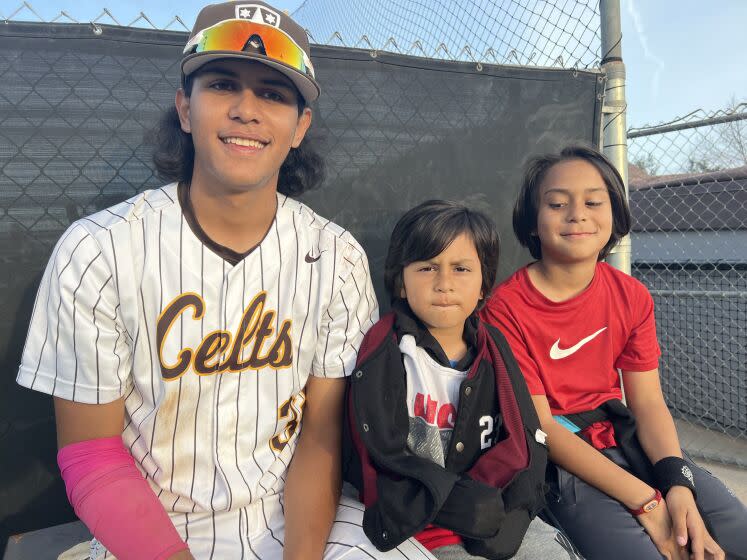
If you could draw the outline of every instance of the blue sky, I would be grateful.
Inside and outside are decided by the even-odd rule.
[[[700,108],[709,112],[726,107],[732,100],[747,101],[747,45],[744,41],[744,24],[747,20],[747,0],[621,0],[623,35],[623,55],[627,70],[628,127],[667,121]],[[141,11],[145,12],[157,27],[166,26],[177,14],[190,25],[205,0],[181,0],[178,4],[161,0],[129,0],[125,2],[109,0],[28,0],[44,20],[52,20],[62,9],[78,20],[89,20],[99,15],[105,5],[123,25],[132,22]],[[0,14],[7,17],[22,4],[22,0],[0,0]],[[278,8],[292,11],[302,4],[302,0],[273,0],[273,4]]]
[[[747,44],[744,39],[747,19],[747,0],[621,0],[623,31],[623,57],[626,64],[627,76],[628,126],[639,126],[646,123],[666,121],[699,108],[710,112],[727,106],[733,97],[737,102],[747,101]]]

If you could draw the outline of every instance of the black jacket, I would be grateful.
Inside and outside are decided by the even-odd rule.
[[[540,424],[523,377],[503,336],[495,329],[473,318],[475,344],[473,361],[466,379],[462,382],[457,417],[444,468],[407,450],[409,419],[405,401],[406,391],[405,370],[398,344],[403,332],[412,331],[406,315],[389,313],[366,333],[348,389],[343,442],[343,476],[357,488],[366,507],[363,523],[364,532],[379,550],[389,550],[432,524],[452,530],[463,537],[465,548],[472,554],[494,559],[509,558],[516,552],[531,520],[544,504],[544,479],[547,456],[546,447],[535,440]],[[488,441],[483,418],[502,415],[503,421],[497,442]],[[485,442],[492,446],[482,451]]]

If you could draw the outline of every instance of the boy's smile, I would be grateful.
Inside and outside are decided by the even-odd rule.
[[[237,146],[237,148],[248,148],[248,150],[239,150],[242,151],[246,151],[250,152],[261,150],[269,143],[269,139],[265,139],[254,136],[247,136],[239,134],[233,136],[222,137],[222,140],[225,144]]]
[[[189,97],[181,89],[177,94],[177,106],[183,131],[192,134],[195,151],[193,183],[204,182],[209,190],[228,193],[245,192],[267,187],[276,188],[279,170],[290,149],[300,144],[311,122],[311,114],[308,108],[299,112],[299,94],[290,80],[278,71],[260,63],[236,59],[222,59],[208,64],[198,71]]]
[[[574,159],[555,164],[548,171],[540,186],[537,222],[537,232],[541,245],[543,260],[568,263],[589,260],[596,261],[600,252],[610,239],[612,232],[612,213],[609,193],[602,177],[596,168],[587,162],[579,159]]]

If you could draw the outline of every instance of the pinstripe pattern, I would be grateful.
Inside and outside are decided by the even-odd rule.
[[[112,278],[111,274],[105,281],[99,293],[99,297],[97,299],[92,311],[92,319],[93,325],[96,331],[96,336],[94,342],[95,362],[96,380],[97,392],[96,403],[100,404],[100,396],[98,392],[98,388],[100,384],[99,349],[100,330],[96,324],[96,317],[98,310],[98,305],[101,300],[101,293]]]
[[[194,512],[198,504],[194,500],[194,494],[197,466],[197,455],[196,451],[197,447],[198,427],[198,417],[200,410],[200,405],[202,394],[202,377],[198,377],[198,385],[196,405],[195,407],[193,435],[192,473],[189,498],[192,503],[191,511]],[[200,246],[200,286],[199,293],[200,297],[204,298],[204,274],[205,246]],[[203,339],[205,334],[204,324],[200,323],[200,338]]]
[[[180,527],[190,526],[190,550],[197,560],[210,559],[220,560],[240,558],[266,560],[279,560],[283,555],[284,520],[277,496],[221,515],[199,514],[184,514],[190,519]],[[362,532],[361,526],[363,514],[363,505],[343,496],[328,540],[324,560],[434,560],[433,556],[417,541],[409,540],[392,550],[385,553],[375,549]],[[97,560],[104,558],[106,551],[100,544],[91,558]],[[267,512],[266,516],[261,512],[263,508]],[[182,537],[187,535],[180,530]]]
[[[126,413],[123,439],[178,529],[199,558],[277,558],[282,549],[283,523],[282,491],[298,433],[284,434],[295,413],[290,405],[283,416],[278,409],[302,390],[309,375],[336,377],[350,375],[364,331],[377,319],[377,307],[364,252],[350,234],[297,201],[279,195],[276,219],[257,248],[245,255],[231,254],[208,242],[181,199],[176,184],[145,193],[73,224],[58,243],[41,283],[18,377],[19,384],[83,403],[107,403],[124,396]],[[340,555],[366,541],[358,520],[342,519],[333,530]]]
[[[182,400],[182,379],[178,379],[178,391],[176,409],[176,415],[171,443],[171,461],[170,465],[171,471],[171,477],[169,491],[173,493],[173,474],[175,461],[176,441],[176,436],[179,423],[179,417],[180,407]],[[179,293],[183,292],[183,275],[184,261],[182,252],[183,250],[183,237],[185,221],[182,215],[179,224]],[[183,347],[184,339],[184,317],[179,317],[180,343]],[[171,508],[173,511],[181,496],[178,496]]]

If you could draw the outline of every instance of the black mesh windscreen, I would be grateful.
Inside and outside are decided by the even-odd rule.
[[[16,386],[15,379],[37,284],[55,241],[72,221],[161,183],[152,170],[151,148],[143,143],[144,133],[156,123],[160,113],[172,105],[179,78],[178,60],[187,35],[183,33],[102,26],[7,22],[0,26],[0,285],[2,291],[0,341],[3,359],[0,377],[0,521],[6,531],[18,532],[62,522],[72,517],[56,470],[54,425],[51,398]],[[500,280],[528,259],[512,238],[510,216],[524,161],[531,154],[556,149],[572,141],[598,144],[602,85],[599,72],[494,66],[450,62],[317,45],[312,52],[323,94],[314,107],[314,136],[327,162],[327,180],[322,188],[303,197],[315,211],[352,231],[367,250],[379,300],[386,307],[381,278],[390,229],[403,211],[428,198],[455,198],[487,212],[497,221],[503,244],[499,274]]]

